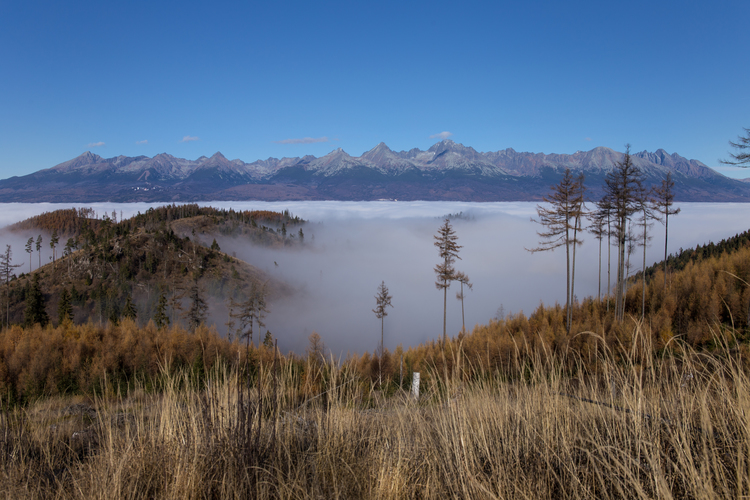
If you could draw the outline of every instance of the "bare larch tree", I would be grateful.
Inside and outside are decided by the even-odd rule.
[[[572,320],[572,302],[574,298],[575,263],[575,247],[583,243],[579,235],[582,230],[582,221],[585,209],[584,200],[585,187],[583,173],[574,179],[570,170],[566,169],[562,179],[557,185],[553,186],[551,194],[542,198],[550,206],[537,205],[538,220],[531,220],[544,226],[547,230],[537,233],[541,239],[539,247],[527,250],[533,253],[541,251],[551,251],[562,246],[566,248],[566,270],[567,274],[566,291],[566,329],[570,331]]]
[[[627,144],[623,159],[615,164],[614,168],[605,175],[605,201],[611,208],[614,224],[614,233],[617,239],[618,253],[618,258],[615,297],[615,318],[620,321],[624,318],[626,266],[626,245],[628,238],[628,223],[633,214],[637,212],[640,207],[639,200],[642,199],[644,190],[642,185],[643,173],[633,164],[630,152],[630,145]]]
[[[438,289],[444,291],[443,343],[443,345],[447,345],[447,332],[446,328],[447,312],[447,291],[455,277],[456,272],[453,266],[456,259],[460,259],[458,252],[463,247],[457,244],[458,238],[450,223],[450,220],[446,218],[434,238],[435,239],[434,246],[438,248],[441,261],[434,269],[437,276],[437,280],[435,284]]]
[[[664,284],[665,290],[667,285],[667,268],[668,246],[668,220],[670,215],[676,215],[680,213],[681,208],[673,208],[675,194],[674,191],[674,182],[671,176],[671,172],[667,172],[665,179],[662,180],[661,186],[654,189],[655,206],[655,210],[663,216],[663,219],[659,219],[665,224],[665,237],[664,264]]]

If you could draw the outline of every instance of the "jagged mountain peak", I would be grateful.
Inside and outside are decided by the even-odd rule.
[[[105,160],[101,156],[94,154],[89,151],[87,151],[72,159],[52,167],[52,170],[60,172],[66,172],[76,170],[80,168],[101,163]]]
[[[150,158],[145,156],[131,157],[121,156],[105,159],[88,151],[51,169],[33,174],[34,178],[19,177],[0,182],[0,201],[47,201],[60,200],[93,201],[101,198],[133,200],[173,198],[191,200],[226,196],[230,199],[376,199],[386,197],[405,199],[456,199],[480,201],[539,199],[548,187],[548,176],[560,175],[566,168],[576,172],[585,172],[593,192],[617,162],[622,161],[623,153],[604,146],[568,154],[517,152],[511,148],[480,153],[471,147],[446,139],[435,143],[426,152],[416,148],[407,151],[393,152],[383,141],[358,157],[353,157],[339,147],[319,159],[309,154],[303,157],[260,160],[250,163],[227,159],[219,150],[211,156],[190,160],[162,153]],[[725,178],[697,160],[688,160],[675,153],[669,154],[663,149],[632,154],[634,162],[655,183],[670,170],[681,184],[682,196],[695,200],[715,200],[750,201],[750,192],[746,183]],[[69,176],[55,175],[46,180],[46,174],[75,173]]]

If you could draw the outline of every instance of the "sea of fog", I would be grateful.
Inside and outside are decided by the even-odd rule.
[[[315,330],[335,355],[376,349],[380,339],[380,322],[372,311],[378,285],[384,281],[394,299],[385,319],[385,347],[407,346],[438,338],[442,333],[443,293],[436,288],[433,268],[439,261],[433,238],[445,215],[463,213],[452,222],[462,248],[455,268],[469,274],[474,289],[465,292],[466,329],[486,322],[501,313],[531,312],[541,303],[565,302],[565,249],[532,254],[524,249],[537,246],[540,227],[530,219],[536,215],[536,203],[392,202],[208,202],[200,204],[239,210],[287,210],[310,222],[303,227],[306,243],[303,249],[273,250],[255,247],[240,240],[217,238],[222,250],[236,255],[273,276],[290,283],[297,291],[293,296],[271,302],[267,325],[283,350],[304,351],[308,336]],[[680,203],[681,213],[669,219],[669,252],[727,238],[750,228],[750,204],[710,203]],[[40,213],[73,206],[94,208],[98,214],[117,212],[118,220],[162,203],[97,203],[93,204],[0,204],[0,228]],[[580,298],[598,294],[598,241],[588,234],[577,255],[576,296]],[[461,304],[455,296],[459,286],[454,284],[448,292],[448,334],[455,335],[461,330]],[[664,257],[664,226],[657,222],[652,229],[653,239],[647,253],[647,266]],[[29,263],[23,246],[30,235],[11,235],[1,232],[2,243],[12,244],[14,263]],[[227,319],[225,308],[215,308],[211,320],[221,332]],[[606,241],[603,250],[602,291],[607,284]],[[633,272],[640,270],[641,253],[634,256]],[[45,252],[52,252],[45,243]]]

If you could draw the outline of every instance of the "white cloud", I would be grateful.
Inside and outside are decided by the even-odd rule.
[[[198,141],[200,139],[198,138],[199,137],[186,135],[182,138],[181,142],[187,143],[188,142]]]
[[[100,141],[100,142],[90,143],[86,146],[90,148],[91,148],[104,146],[105,144],[106,143]]]
[[[452,133],[447,131],[443,131],[443,132],[436,134],[431,135],[429,138],[432,139],[437,139],[444,140],[452,136],[454,134]]]
[[[148,140],[144,140],[140,141],[136,141],[135,145],[143,145],[148,143]]]
[[[274,141],[275,143],[280,144],[303,144],[322,143],[329,142],[328,137],[324,137],[314,138],[310,137],[298,138],[292,138],[278,141]]]
[[[585,137],[584,140],[589,142],[593,140],[589,137]]]

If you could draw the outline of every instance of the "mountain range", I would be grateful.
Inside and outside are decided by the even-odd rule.
[[[210,157],[187,160],[164,153],[151,157],[146,156],[105,158],[89,152],[50,168],[27,175],[0,180],[0,202],[97,202],[245,200],[378,200],[535,201],[543,198],[566,170],[585,173],[589,196],[594,199],[601,195],[605,176],[623,157],[623,153],[604,147],[568,154],[551,154],[520,152],[510,149],[483,153],[450,140],[442,140],[425,151],[416,148],[406,151],[395,152],[382,143],[358,157],[351,156],[340,148],[322,157],[307,156],[281,159],[272,158],[246,163],[239,159],[229,160],[219,152]],[[750,201],[750,183],[727,178],[702,163],[660,150],[631,154],[632,161],[644,174],[647,185],[658,185],[668,172],[672,172],[677,201]]]

